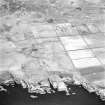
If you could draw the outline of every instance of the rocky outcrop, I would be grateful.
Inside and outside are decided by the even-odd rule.
[[[28,88],[28,93],[38,93],[42,94],[54,92],[54,90],[65,91],[68,96],[70,90],[66,87],[69,84],[83,85],[89,92],[95,92],[100,95],[103,100],[105,99],[105,89],[103,77],[104,77],[104,72],[100,73],[100,77],[102,76],[101,81],[96,81],[94,82],[90,80],[89,76],[93,77],[97,74],[82,75],[81,76],[82,72],[76,69],[73,64],[72,60],[68,54],[68,51],[66,51],[65,47],[59,37],[72,36],[82,35],[95,34],[101,32],[101,34],[105,32],[104,30],[105,26],[103,22],[104,18],[104,7],[102,2],[98,4],[99,0],[94,1],[86,0],[78,3],[78,0],[66,0],[66,2],[63,0],[42,0],[28,0],[5,0],[5,2],[0,2],[0,15],[1,13],[0,22],[0,86],[0,91],[6,91],[2,86],[2,84],[11,85],[15,82],[22,85],[24,88]],[[36,98],[34,95],[30,97]],[[75,44],[73,45],[76,49],[78,46],[75,47]],[[93,3],[87,3],[91,1]],[[98,28],[100,30],[97,30],[97,26]],[[100,69],[105,71],[102,68]],[[81,66],[84,67],[84,65]]]

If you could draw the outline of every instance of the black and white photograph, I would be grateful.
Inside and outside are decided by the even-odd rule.
[[[105,0],[0,0],[0,105],[105,105]]]

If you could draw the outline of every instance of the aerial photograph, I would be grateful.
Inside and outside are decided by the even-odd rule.
[[[0,0],[0,105],[105,105],[105,0]]]

